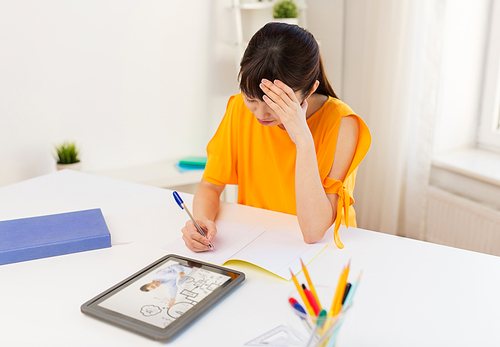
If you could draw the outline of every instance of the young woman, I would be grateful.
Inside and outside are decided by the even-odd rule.
[[[226,184],[238,184],[238,203],[296,215],[305,241],[311,244],[322,239],[327,229],[335,222],[334,239],[339,248],[344,248],[337,234],[340,224],[356,226],[352,197],[357,167],[367,153],[371,139],[367,125],[349,107],[337,98],[324,72],[318,45],[311,33],[297,26],[280,23],[268,23],[252,37],[241,61],[239,77],[241,93],[230,98],[225,115],[207,148],[208,159],[203,178],[195,195],[193,205],[193,213],[200,226],[206,230],[207,239],[200,235],[192,222],[188,221],[182,230],[184,243],[193,251],[205,251],[209,249],[208,244],[217,234],[214,220],[219,208],[220,195]]]

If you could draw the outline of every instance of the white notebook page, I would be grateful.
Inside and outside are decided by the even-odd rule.
[[[327,241],[332,238],[324,237],[321,241],[314,244],[306,244],[302,238],[281,230],[274,229],[270,230],[242,224],[220,221],[216,221],[218,233],[213,241],[215,251],[208,251],[199,253],[190,251],[185,245],[181,237],[160,250],[221,265],[230,260],[241,260],[254,264],[287,280],[291,279],[289,268],[296,274],[301,270],[300,258],[306,264],[313,260],[319,253],[328,246]]]

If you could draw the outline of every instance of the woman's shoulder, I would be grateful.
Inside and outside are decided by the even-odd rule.
[[[227,103],[226,108],[225,116],[228,117],[232,117],[234,113],[235,114],[239,116],[246,113],[247,109],[245,105],[243,97],[241,93],[230,96]]]
[[[352,115],[357,116],[353,110],[347,104],[340,100],[331,96],[328,97],[328,98],[317,112],[313,116],[308,119],[308,122],[312,127],[313,123],[315,127],[323,128],[327,129],[334,128],[339,124],[342,118],[348,116]]]
[[[335,113],[338,116],[343,117],[351,115],[356,115],[356,114],[349,105],[344,102],[340,99],[329,96],[327,101],[325,102],[324,107],[324,111],[331,113]]]
[[[227,105],[228,109],[231,106],[239,106],[244,105],[244,100],[241,92],[240,94],[236,94],[229,97]]]
[[[332,122],[334,122],[336,127],[344,117],[353,116],[345,123],[349,127],[356,127],[359,133],[358,138],[358,145],[364,150],[369,148],[371,141],[371,135],[369,130],[367,126],[362,117],[355,113],[351,107],[347,104],[340,100],[329,96],[328,107],[335,112],[337,116],[332,118]],[[355,118],[357,121],[356,123]]]
[[[243,97],[241,93],[230,96],[228,100],[225,113],[222,121],[232,125],[238,127],[249,121],[250,118],[248,113],[250,112],[245,105]]]

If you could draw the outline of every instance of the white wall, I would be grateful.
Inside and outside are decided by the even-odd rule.
[[[344,22],[344,0],[309,0],[307,3],[307,29],[313,34],[320,44],[320,49],[326,73],[335,92],[339,98],[343,98],[343,76]]]
[[[0,186],[54,171],[53,145],[67,139],[76,141],[82,148],[83,170],[88,171],[106,170],[192,154],[204,154],[206,144],[223,114],[228,96],[237,91],[236,73],[231,42],[231,16],[225,1],[187,0],[142,1],[125,0],[73,1],[0,1]]]
[[[82,149],[83,170],[92,172],[109,170],[195,154],[205,155],[205,146],[215,131],[224,113],[228,97],[238,92],[237,75],[237,54],[234,17],[229,0],[172,0],[154,1],[126,0],[55,1],[55,0],[0,1],[0,186],[5,185],[54,171],[53,146],[65,140],[75,140]],[[341,95],[342,76],[343,0],[317,0],[308,2],[307,25],[320,42],[325,67],[335,90]]]

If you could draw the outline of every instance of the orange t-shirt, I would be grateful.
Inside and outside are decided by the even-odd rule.
[[[208,159],[203,177],[207,181],[217,185],[238,184],[238,203],[285,213],[296,215],[295,180],[296,147],[286,131],[277,126],[269,127],[259,124],[256,118],[246,106],[241,93],[229,99],[226,112],[214,136],[207,146]],[[306,120],[313,137],[320,176],[326,193],[339,194],[342,204],[342,215],[348,214],[348,225],[356,226],[355,214],[352,196],[357,168],[367,152],[371,141],[369,130],[363,120],[356,115],[349,106],[337,99],[330,96],[323,106]],[[357,148],[344,183],[327,177],[332,167],[341,117],[354,115],[359,119],[360,128]],[[346,224],[343,217],[342,224]]]

